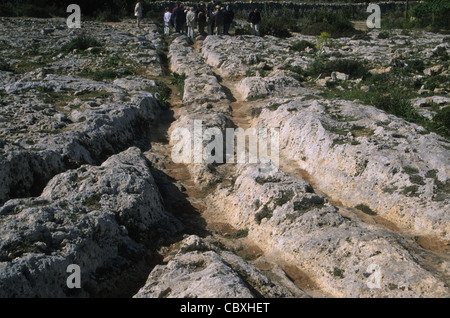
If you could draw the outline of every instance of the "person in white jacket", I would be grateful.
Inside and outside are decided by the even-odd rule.
[[[141,0],[137,2],[135,6],[134,13],[137,19],[137,27],[140,28],[140,24],[143,16],[143,4]]]
[[[170,30],[171,17],[172,15],[169,8],[167,7],[165,8],[164,19],[164,34],[169,36]]]
[[[193,7],[192,6],[186,16],[186,24],[188,29],[187,32],[188,37],[193,38],[194,38],[194,30],[196,26],[196,15]]]

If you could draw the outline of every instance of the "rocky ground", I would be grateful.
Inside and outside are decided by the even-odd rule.
[[[317,50],[318,38],[296,34],[290,38],[242,36],[210,36],[193,40],[181,35],[162,36],[161,29],[150,22],[138,31],[132,21],[110,24],[85,22],[81,30],[68,30],[62,19],[0,19],[0,297],[9,297],[307,297],[449,297],[450,267],[450,142],[446,137],[355,99],[351,101],[336,97],[336,92],[356,89],[370,91],[377,84],[365,82],[364,78],[337,71],[305,77],[300,73],[320,58],[360,60],[374,74],[391,74],[398,63],[421,59],[424,63],[423,70],[408,73],[406,80],[423,82],[410,98],[417,112],[431,118],[448,106],[448,40],[442,35],[417,31],[390,31],[387,38],[376,29],[361,37],[335,39]],[[229,128],[279,128],[279,167],[269,163],[215,163],[173,162],[182,134],[194,133],[194,122],[201,120],[204,127],[224,134]],[[68,264],[78,264],[81,269],[81,289],[71,289],[66,286]],[[82,48],[67,48],[83,34],[98,41]],[[313,43],[300,50],[293,48],[301,40]]]

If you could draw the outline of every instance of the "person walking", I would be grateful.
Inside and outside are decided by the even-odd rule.
[[[172,15],[169,8],[167,7],[165,8],[164,19],[164,33],[165,35],[169,35],[170,31],[170,27]]]
[[[256,7],[249,15],[249,20],[251,24],[252,34],[258,36],[260,35],[259,29],[259,25],[261,20],[261,16],[260,13]]]
[[[140,24],[143,16],[143,4],[141,0],[136,3],[134,11],[134,15],[136,16],[137,20],[137,27],[140,28]]]
[[[231,24],[234,18],[234,12],[231,6],[229,5],[227,5],[224,12],[224,33],[225,35],[229,35],[229,30],[231,26]]]
[[[216,11],[213,12],[214,19],[216,31],[216,35],[221,35],[223,34],[224,16],[222,8],[219,5],[216,6]]]
[[[187,36],[191,38],[194,38],[194,32],[196,25],[196,17],[194,7],[191,7],[186,16],[187,32]]]

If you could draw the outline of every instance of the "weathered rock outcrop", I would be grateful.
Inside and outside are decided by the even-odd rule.
[[[157,51],[163,45],[156,25],[146,26],[146,36],[136,35],[126,31],[127,27],[123,25],[109,26],[105,24],[86,21],[83,27],[84,33],[69,29],[61,19],[16,19],[0,18],[2,26],[0,37],[3,64],[0,79],[1,108],[0,113],[0,204],[11,198],[38,196],[46,184],[54,175],[83,164],[99,164],[111,155],[126,149],[143,135],[143,128],[152,122],[160,109],[154,95],[145,91],[154,86],[155,82],[134,77],[113,81],[88,79],[98,76],[126,76],[135,65],[146,65],[147,74],[161,75],[162,66]],[[92,47],[82,52],[79,48],[68,52],[60,49],[78,36],[86,41],[94,39],[102,47]],[[141,86],[132,87],[140,79]]]
[[[234,254],[220,249],[196,236],[189,236],[181,242],[168,258],[166,265],[157,265],[150,274],[145,285],[134,297],[139,298],[242,298],[267,297],[292,297],[293,295],[289,290],[271,281],[255,267]]]
[[[247,77],[241,80],[238,86],[238,88],[243,98],[247,100],[251,99],[262,98],[270,96],[279,96],[284,97],[304,95],[312,95],[319,92],[304,88],[300,82],[294,78],[294,77],[291,73],[277,71],[264,78],[258,76],[252,77]]]
[[[268,173],[264,166],[244,165],[239,169],[237,178],[233,186],[219,188],[209,197],[210,209],[218,222],[225,220],[235,227],[241,229],[248,229],[248,237],[258,244],[268,255],[298,265],[325,292],[338,297],[448,297],[449,291],[445,283],[432,273],[421,267],[420,262],[403,247],[401,236],[389,231],[382,231],[370,225],[344,217],[325,198],[315,194],[310,184],[300,179],[291,177],[275,169]],[[379,282],[372,280],[375,268],[379,270]]]
[[[174,234],[182,228],[181,224],[164,210],[158,190],[149,168],[149,164],[138,148],[131,148],[121,153],[111,157],[99,167],[85,165],[75,170],[70,170],[53,178],[44,190],[41,196],[36,198],[10,200],[0,208],[0,297],[29,297],[106,296],[123,295],[130,291],[134,284],[146,275],[146,269],[156,255],[155,249],[166,239]],[[81,269],[81,289],[68,289],[66,285],[67,274],[66,269],[69,264],[79,265]]]
[[[243,35],[234,37],[222,36],[208,36],[204,41],[202,45],[202,54],[206,62],[212,67],[216,68],[221,76],[234,77],[248,76],[247,73],[255,69],[268,71],[269,70],[282,68],[285,63],[293,65],[306,67],[311,58],[294,55],[289,52],[290,40],[281,40],[272,36],[259,37]]]
[[[190,44],[190,39],[185,36],[177,36],[169,47],[169,56],[171,64],[171,68],[177,73],[186,75],[184,87],[183,102],[185,104],[208,102],[217,102],[222,100],[226,100],[227,97],[220,84],[210,68],[199,55],[195,54],[193,47]]]
[[[222,151],[223,156],[219,159],[217,154],[213,153],[216,149],[212,149],[210,143],[214,145],[215,135],[208,136],[204,133],[208,129],[213,129],[215,133],[219,133],[222,139],[226,134],[226,128],[230,128],[234,126],[230,119],[220,112],[216,112],[214,108],[209,111],[206,110],[200,113],[186,111],[180,117],[170,128],[170,143],[172,146],[172,160],[186,163],[193,179],[201,188],[208,188],[220,181],[215,171],[215,167],[221,159],[222,164],[226,161],[225,156],[225,139],[220,140],[223,146]]]
[[[338,198],[348,206],[366,205],[375,212],[417,235],[430,235],[450,240],[450,217],[448,213],[450,201],[450,159],[449,142],[433,133],[425,134],[422,127],[410,123],[372,107],[344,101],[332,100],[308,101],[297,99],[280,106],[276,111],[264,110],[259,119],[258,126],[267,128],[280,127],[280,141],[281,157],[295,160],[299,168],[306,170],[321,189],[330,196]]]
[[[134,96],[130,102],[124,105],[116,104],[106,104],[99,107],[89,107],[85,109],[75,110],[70,113],[71,124],[65,124],[64,130],[58,130],[53,133],[40,133],[42,125],[55,120],[37,111],[35,115],[36,120],[27,127],[27,135],[23,135],[19,141],[9,137],[2,146],[2,150],[5,155],[0,158],[0,203],[12,197],[23,197],[30,194],[38,195],[47,181],[56,174],[84,163],[95,164],[104,160],[110,155],[127,148],[135,138],[142,135],[143,123],[152,123],[161,108],[151,93],[142,93]],[[14,107],[13,103],[8,107]],[[23,112],[29,112],[25,108]]]

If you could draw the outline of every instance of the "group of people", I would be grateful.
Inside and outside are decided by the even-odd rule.
[[[177,3],[175,7],[171,10],[168,8],[165,9],[164,20],[164,33],[169,34],[171,25],[175,28],[175,32],[187,34],[189,37],[194,38],[195,34],[195,29],[197,26],[197,32],[203,36],[217,34],[215,35],[229,34],[229,30],[234,18],[234,12],[231,6],[228,5],[224,8],[219,5],[214,6],[209,5],[205,5],[202,1],[197,8],[191,7],[184,7],[182,3]]]
[[[203,36],[216,34],[217,35],[229,35],[229,31],[234,18],[234,12],[232,7],[228,4],[225,8],[219,5],[213,6],[211,3],[206,5],[201,1],[197,8],[193,7],[184,7],[184,5],[178,2],[172,10],[166,7],[163,20],[164,24],[164,32],[167,36],[170,32],[170,28],[173,27],[177,33],[182,33],[194,39],[196,26],[198,34]],[[249,15],[248,19],[250,23],[253,35],[260,35],[259,26],[261,19],[261,15],[256,7]],[[137,1],[135,8],[135,15],[137,18],[137,25],[139,29],[143,15],[143,6],[142,1]]]

